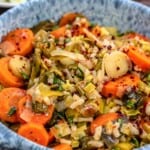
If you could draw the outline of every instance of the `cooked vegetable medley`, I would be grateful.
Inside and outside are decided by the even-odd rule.
[[[120,33],[116,28],[101,26],[97,24],[93,24],[83,15],[76,13],[66,13],[58,22],[44,21],[31,29],[25,28],[15,29],[2,38],[0,45],[0,102],[0,121],[22,136],[47,147],[52,147],[56,150],[130,150],[150,143],[150,49],[150,39],[137,33],[133,32]]]

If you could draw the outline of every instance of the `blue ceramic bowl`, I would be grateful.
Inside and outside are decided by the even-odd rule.
[[[150,37],[150,8],[128,0],[32,0],[28,2],[20,5],[10,10],[4,14],[0,16],[0,39],[4,35],[9,31],[17,27],[31,27],[41,21],[49,19],[57,20],[66,12],[80,12],[84,14],[93,22],[98,23],[102,25],[114,26],[118,28],[122,31],[133,30],[144,34]],[[13,150],[48,150],[48,148],[43,147],[19,136],[15,133],[0,123],[0,150],[6,150],[10,149]],[[137,149],[140,150],[150,150],[150,145]]]

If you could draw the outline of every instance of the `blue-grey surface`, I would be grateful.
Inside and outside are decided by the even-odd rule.
[[[86,15],[92,21],[99,24],[109,26],[114,26],[120,29],[121,31],[132,30],[142,33],[150,37],[150,8],[147,7],[140,4],[135,3],[129,0],[32,0],[28,2],[10,10],[1,16],[0,17],[0,38],[9,31],[17,27],[31,27],[39,22],[43,20],[50,19],[57,20],[66,12],[80,12]],[[20,137],[16,134],[9,130],[4,126],[0,123],[0,149],[3,150],[11,149],[12,150],[46,150],[46,148],[40,146]],[[150,150],[150,146],[148,145],[137,150]]]

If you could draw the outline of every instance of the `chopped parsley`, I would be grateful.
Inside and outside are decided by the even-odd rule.
[[[78,67],[77,66],[76,72],[76,76],[81,79],[84,79],[84,74],[82,70]]]
[[[36,102],[32,102],[32,110],[36,113],[47,113],[48,111],[48,106],[46,104],[35,101]]]
[[[140,145],[138,140],[136,139],[138,138],[133,137],[131,140],[131,144],[132,143],[136,146],[134,147],[139,147]]]
[[[68,116],[67,119],[68,123],[71,124],[73,123],[73,118],[75,117],[71,116]]]
[[[66,38],[65,41],[65,43],[68,43],[72,40],[70,38]]]
[[[14,107],[11,107],[8,113],[8,117],[9,115],[10,117],[15,114],[17,109],[15,108],[17,107],[12,106]]]
[[[22,76],[24,80],[28,80],[29,78],[29,74],[28,76],[25,72],[21,72],[21,76]]]
[[[53,83],[54,84],[58,87],[55,87],[56,90],[63,91],[62,82],[61,78],[59,76],[55,75],[54,74]]]
[[[131,109],[135,108],[135,103],[137,102],[133,99],[129,100],[127,100],[126,105],[126,107]]]

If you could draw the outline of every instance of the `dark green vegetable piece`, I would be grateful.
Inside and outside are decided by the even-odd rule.
[[[76,76],[80,78],[80,79],[84,79],[84,74],[82,70],[78,67],[77,66],[76,72]]]
[[[83,136],[80,140],[80,148],[76,150],[96,150],[96,148],[95,148],[90,145],[88,145],[88,141],[93,140],[93,137],[89,136],[87,137],[86,135],[84,138]]]
[[[40,70],[41,62],[41,50],[37,48],[36,47],[35,52],[33,58],[34,56],[33,60],[34,58],[34,64],[36,72],[36,74],[39,74]]]
[[[36,102],[32,102],[32,110],[36,113],[46,113],[48,110],[48,106],[46,104],[35,101]]]
[[[132,142],[136,148],[140,146],[138,139],[135,137],[134,136],[131,140],[131,144]]]
[[[98,24],[92,23],[90,23],[90,28],[92,28],[96,26]]]
[[[46,31],[50,31],[55,30],[53,29],[57,26],[56,25],[54,22],[50,21],[46,20],[48,21],[45,21],[41,22],[32,28],[32,30],[35,34],[36,33],[40,30],[42,29]]]
[[[55,74],[54,73],[53,84],[56,85],[55,88],[52,89],[56,90],[63,91],[62,82],[63,82],[59,76]]]
[[[68,123],[71,124],[73,123],[73,118],[75,117],[71,116],[68,116],[67,119]]]
[[[132,33],[136,33],[133,31],[129,31],[131,30],[127,31],[123,33],[118,31],[118,32],[117,36],[119,37]]]
[[[143,100],[143,93],[142,93],[138,91],[137,92],[134,88],[129,91],[126,91],[126,92],[123,97],[124,104],[127,108],[132,109],[137,109],[135,108],[140,107]]]
[[[150,81],[150,74],[148,74],[147,77],[147,81]]]
[[[57,117],[60,119],[65,120],[65,112],[64,111],[62,112],[55,112],[57,113]]]
[[[31,73],[28,85],[28,87],[31,87],[34,83],[34,79],[39,75],[41,66],[41,50],[38,48],[36,48],[33,56],[33,60],[32,64]]]
[[[120,148],[116,147],[115,147],[111,150],[122,150]]]
[[[134,109],[136,104],[136,100],[132,99],[131,100],[127,100],[126,105],[127,108]]]
[[[59,27],[60,26],[55,24],[52,28],[52,31],[58,29]]]
[[[119,118],[118,121],[121,127],[123,125],[124,121],[122,118]]]
[[[32,64],[31,73],[30,78],[28,84],[28,88],[29,88],[34,84],[34,80],[36,77],[36,72],[34,64]]]
[[[96,71],[100,69],[101,69],[102,65],[102,58],[99,58],[97,63],[95,67],[95,69]]]
[[[21,76],[22,76],[24,80],[28,80],[29,78],[29,74],[28,76],[25,72],[21,72]]]
[[[8,116],[11,116],[15,114],[17,109],[15,108],[17,107],[11,107],[8,113]]]
[[[59,76],[55,75],[54,74],[53,83],[54,84],[61,84],[61,80]]]
[[[65,41],[65,43],[69,43],[71,40],[71,38],[66,38]]]

